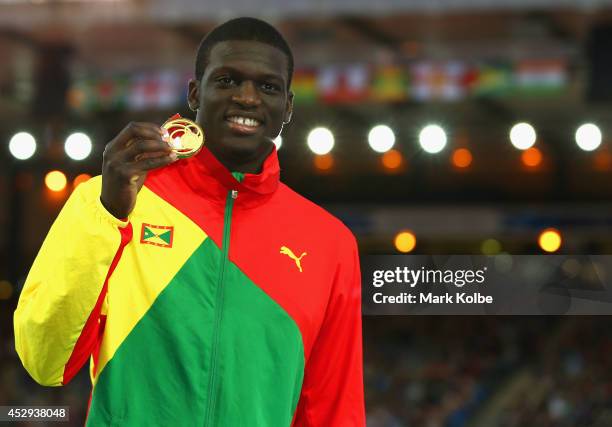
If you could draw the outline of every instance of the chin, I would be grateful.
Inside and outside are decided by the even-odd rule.
[[[258,136],[256,137],[226,137],[223,142],[223,150],[233,158],[237,159],[242,158],[250,159],[268,148],[268,144],[265,138]]]

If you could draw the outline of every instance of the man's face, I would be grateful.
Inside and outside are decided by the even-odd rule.
[[[293,95],[287,89],[288,73],[286,55],[278,49],[266,44],[254,41],[226,41],[215,44],[210,52],[208,64],[200,82],[193,80],[189,82],[189,104],[199,106],[196,120],[203,128],[208,148],[221,160],[230,163],[241,163],[260,157],[271,149],[271,142],[280,132],[284,122],[288,122],[291,116]]]

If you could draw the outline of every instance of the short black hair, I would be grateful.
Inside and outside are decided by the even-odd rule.
[[[292,52],[288,44],[278,30],[268,23],[259,19],[248,17],[243,17],[230,20],[216,27],[212,30],[202,39],[197,52],[195,66],[195,76],[196,80],[200,81],[209,62],[209,56],[212,49],[218,42],[235,40],[248,41],[255,41],[267,44],[280,50],[286,55],[288,64],[288,77],[287,88],[289,88],[291,83],[294,66],[294,61]]]

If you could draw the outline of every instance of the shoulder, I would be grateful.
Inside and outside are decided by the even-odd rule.
[[[92,204],[100,199],[102,180],[101,174],[91,178],[86,181],[79,184],[70,195],[66,203],[67,204]]]
[[[321,235],[327,239],[333,239],[338,244],[342,246],[352,246],[356,245],[354,236],[350,229],[339,219],[323,208],[295,191],[285,184],[281,182],[277,191],[277,196],[281,211],[290,218],[304,226],[308,230],[317,230],[317,234]]]
[[[81,183],[75,188],[75,192],[82,193],[89,193],[95,191],[100,191],[102,184],[102,175],[98,175],[92,177],[86,181]]]

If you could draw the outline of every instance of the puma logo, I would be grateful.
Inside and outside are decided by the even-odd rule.
[[[308,253],[304,252],[303,252],[300,257],[297,257],[292,251],[292,250],[285,246],[280,247],[280,253],[288,256],[295,261],[296,265],[298,268],[300,272],[302,272],[301,259]]]

